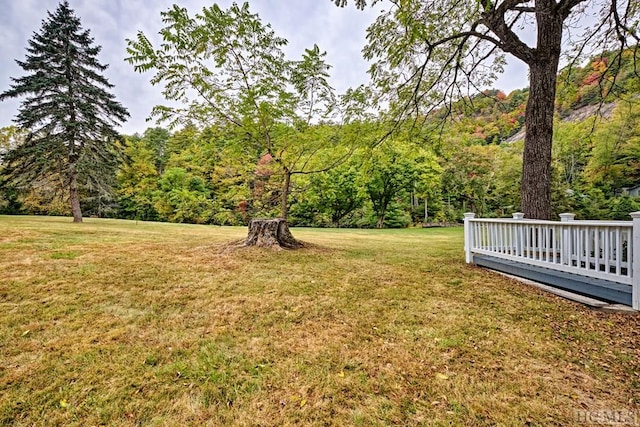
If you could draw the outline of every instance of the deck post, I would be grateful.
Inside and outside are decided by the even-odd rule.
[[[473,227],[473,223],[470,221],[475,218],[475,213],[464,213],[464,232],[465,246],[464,244],[465,252],[465,257],[466,263],[473,263],[473,256],[472,249],[474,245],[473,238],[474,234]]]
[[[629,215],[633,218],[632,245],[632,269],[631,273],[632,279],[632,308],[636,310],[640,310],[640,212],[634,212]]]

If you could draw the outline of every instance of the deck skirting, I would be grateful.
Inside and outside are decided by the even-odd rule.
[[[560,215],[561,221],[535,220],[524,219],[524,213],[514,213],[512,218],[476,218],[475,213],[466,213],[464,218],[465,262],[478,265],[578,294],[628,306],[640,312],[640,212],[630,213],[632,221],[613,221],[575,220],[575,214],[565,213]]]
[[[609,302],[632,306],[632,286],[597,278],[588,277],[521,263],[514,261],[483,255],[474,255],[474,264],[487,268],[531,280],[582,295]]]

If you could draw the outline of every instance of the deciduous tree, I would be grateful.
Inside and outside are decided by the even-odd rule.
[[[306,50],[300,60],[287,59],[282,49],[288,41],[277,36],[270,26],[263,24],[258,16],[251,13],[247,2],[240,6],[234,3],[229,9],[223,10],[217,5],[203,9],[201,13],[191,17],[186,9],[176,6],[161,14],[166,25],[160,32],[163,40],[159,47],[155,47],[146,35],[139,31],[136,39],[128,41],[129,61],[138,72],[153,71],[152,84],[163,84],[166,99],[181,102],[180,106],[155,106],[151,115],[172,125],[193,123],[203,126],[215,124],[235,126],[237,134],[236,140],[255,149],[259,157],[268,155],[282,172],[281,217],[286,219],[288,212],[288,199],[292,176],[325,170],[340,162],[348,153],[338,147],[336,135],[322,135],[327,131],[317,128],[319,124],[336,118],[338,99],[328,81],[330,67],[325,61],[325,53],[316,46]]]
[[[399,145],[385,144],[373,153],[372,157],[366,167],[367,179],[366,189],[372,204],[377,219],[376,228],[383,228],[388,209],[394,200],[408,194],[419,175],[419,170],[415,161]]]
[[[427,114],[437,108],[449,108],[452,101],[491,83],[503,68],[507,53],[525,63],[529,69],[530,89],[525,118],[526,134],[523,158],[522,209],[529,218],[549,219],[551,214],[551,160],[554,106],[558,67],[563,50],[573,61],[579,61],[594,50],[616,50],[609,65],[619,64],[626,48],[632,46],[632,55],[635,62],[640,36],[637,29],[640,13],[636,0],[606,0],[598,1],[576,0],[392,0],[389,7],[368,30],[368,45],[364,48],[365,58],[377,60],[369,70],[378,88],[398,115]],[[357,7],[364,8],[367,0],[354,0]],[[343,7],[348,0],[331,0]],[[616,66],[611,66],[609,75],[615,74]],[[530,43],[527,36],[534,33],[534,40]],[[595,23],[588,25],[594,16]]]

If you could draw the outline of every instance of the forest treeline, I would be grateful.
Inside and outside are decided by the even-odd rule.
[[[523,125],[528,89],[520,89],[507,94],[495,89],[459,101],[450,108],[401,126],[387,138],[379,138],[387,132],[384,124],[371,120],[344,124],[314,123],[302,134],[283,126],[275,131],[290,138],[293,147],[301,137],[325,142],[321,145],[311,145],[313,152],[299,173],[290,175],[289,223],[295,226],[342,227],[402,227],[425,222],[458,222],[467,210],[484,217],[508,216],[519,210]],[[283,174],[270,155],[248,142],[246,135],[234,127],[212,125],[203,129],[188,125],[172,132],[161,127],[149,128],[143,133],[124,137],[114,145],[119,162],[102,166],[102,185],[97,186],[88,181],[79,183],[81,205],[86,215],[146,220],[228,225],[245,225],[250,218],[279,216]],[[631,65],[609,63],[611,57],[605,54],[593,58],[585,67],[566,67],[559,75],[553,155],[553,212],[574,212],[581,219],[629,219],[628,212],[640,210],[640,201],[626,193],[640,183],[640,82]],[[69,209],[65,194],[58,192],[60,176],[41,176],[33,186],[22,188],[2,175],[2,154],[25,137],[16,127],[0,128],[0,214],[69,215]]]

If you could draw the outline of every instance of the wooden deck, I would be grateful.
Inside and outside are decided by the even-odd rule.
[[[480,266],[516,276],[521,277],[558,288],[605,301],[632,306],[632,286],[598,278],[584,276],[521,263],[496,257],[484,255],[474,255],[473,262]]]

